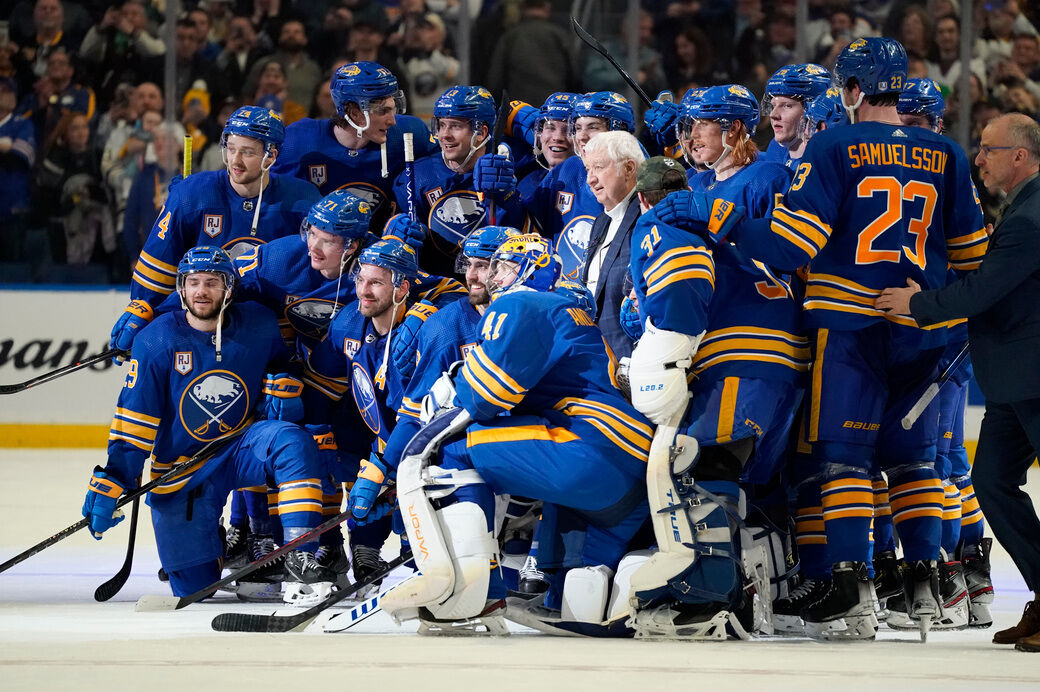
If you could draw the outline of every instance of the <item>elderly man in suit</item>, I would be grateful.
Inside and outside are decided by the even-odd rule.
[[[604,335],[606,342],[617,358],[630,357],[634,345],[621,328],[619,316],[621,303],[628,293],[631,283],[626,283],[630,253],[631,232],[642,211],[636,193],[637,168],[646,157],[635,137],[624,131],[614,131],[599,134],[586,144],[583,156],[587,172],[586,183],[604,210],[594,221],[579,278],[596,297],[597,323]]]
[[[942,289],[925,291],[909,279],[907,288],[886,288],[875,305],[894,314],[910,314],[921,326],[967,316],[971,355],[978,383],[986,397],[986,408],[971,476],[980,505],[997,539],[1007,549],[1034,595],[1017,626],[995,633],[993,641],[998,644],[1015,644],[1018,650],[1040,652],[1040,523],[1028,495],[1022,489],[1028,470],[1040,449],[1040,177],[1040,124],[1019,112],[996,117],[984,129],[977,161],[982,181],[989,192],[1007,195],[1006,208],[991,237],[981,268]]]

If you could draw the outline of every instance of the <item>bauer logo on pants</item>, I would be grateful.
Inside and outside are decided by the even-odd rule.
[[[248,417],[251,407],[250,397],[245,384],[239,376],[227,370],[213,370],[198,376],[186,387],[182,395],[179,408],[182,425],[192,437],[201,441],[209,441],[214,440],[239,427]]]

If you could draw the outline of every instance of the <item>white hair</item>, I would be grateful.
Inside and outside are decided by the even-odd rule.
[[[631,160],[638,164],[644,161],[647,157],[637,139],[629,132],[617,130],[598,134],[585,145],[583,158],[587,159],[590,155],[602,153],[615,163],[620,173],[623,162]]]

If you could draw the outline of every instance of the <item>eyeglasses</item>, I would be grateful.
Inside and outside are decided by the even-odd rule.
[[[991,152],[995,151],[1016,149],[1021,147],[1013,146],[992,146],[980,145],[980,153],[984,156],[988,157]]]

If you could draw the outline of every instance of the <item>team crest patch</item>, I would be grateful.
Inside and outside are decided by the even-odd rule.
[[[184,375],[188,374],[193,369],[193,354],[190,352],[176,352],[174,368],[179,374]]]
[[[361,344],[359,340],[351,339],[344,339],[344,352],[352,361],[359,350]]]
[[[182,424],[187,432],[195,439],[206,442],[216,439],[241,426],[251,413],[250,397],[244,381],[235,373],[225,370],[212,370],[199,375],[186,386],[181,397],[179,411]]]
[[[211,237],[215,237],[221,234],[223,222],[223,216],[219,214],[206,214],[204,217],[204,232]]]
[[[572,209],[573,205],[574,194],[561,191],[557,193],[556,203],[555,207],[559,214],[564,215],[568,213]]]
[[[477,192],[466,190],[456,190],[441,196],[431,207],[429,226],[433,232],[442,238],[459,245],[473,230],[485,223],[486,213],[485,207]]]
[[[285,316],[292,327],[300,334],[308,338],[321,339],[327,331],[328,326],[335,314],[336,304],[332,301],[321,299],[305,299],[294,301],[285,308]]]
[[[325,164],[317,164],[315,165],[310,165],[308,169],[308,176],[311,183],[320,188],[327,180],[327,168]]]
[[[379,435],[381,428],[381,416],[373,382],[366,370],[360,364],[354,363],[352,370],[352,389],[356,404],[363,420],[373,433]]]
[[[470,344],[465,344],[460,347],[461,354],[462,360],[465,360],[477,345],[476,343],[468,343]]]

